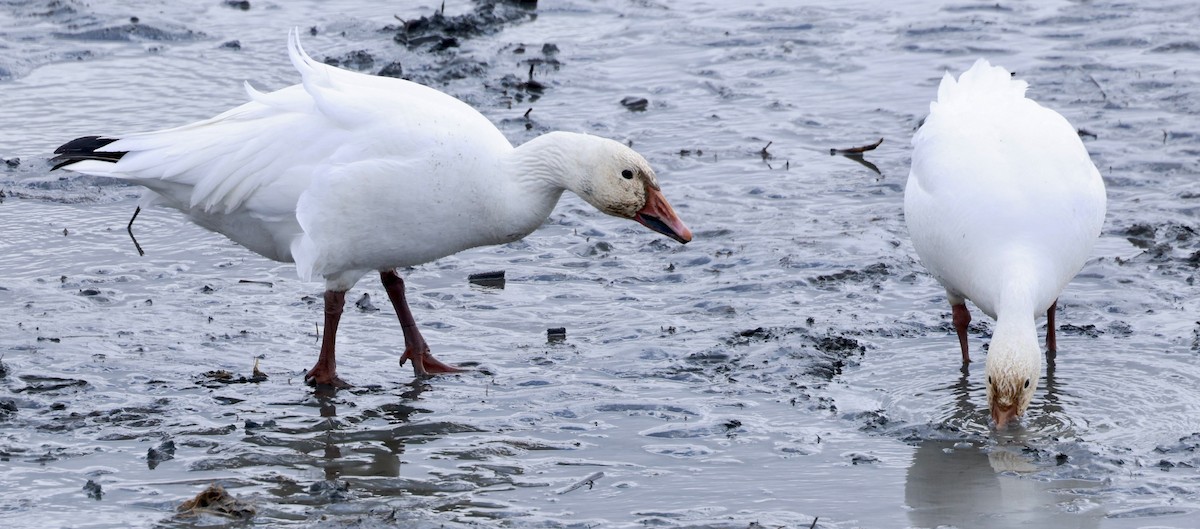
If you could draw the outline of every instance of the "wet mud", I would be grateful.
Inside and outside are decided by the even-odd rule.
[[[752,7],[720,2],[551,3],[477,1],[381,8],[370,2],[348,2],[333,13],[323,3],[211,2],[204,5],[14,0],[0,5],[0,94],[5,97],[0,142],[0,488],[5,526],[183,527],[239,525],[339,527],[810,527],[1080,527],[1192,527],[1200,507],[1200,364],[1199,158],[1200,64],[1194,29],[1200,15],[1185,1],[1131,9],[1121,3],[804,5],[781,1]],[[76,136],[176,127],[241,103],[240,81],[271,90],[296,82],[283,47],[289,27],[305,28],[305,49],[328,64],[430,84],[477,106],[516,144],[555,128],[588,132],[627,142],[647,156],[696,241],[684,247],[566,197],[543,227],[522,242],[472,251],[403,271],[417,321],[438,358],[474,368],[463,374],[416,381],[397,363],[404,339],[380,284],[363,281],[341,327],[340,370],[353,389],[317,393],[302,382],[318,348],[321,285],[300,282],[291,265],[269,262],[162,209],[143,210],[135,225],[142,258],[125,232],[139,190],[112,180],[47,170],[53,148]],[[1030,82],[1029,96],[1064,114],[1079,131],[1108,185],[1109,215],[1093,258],[1059,301],[1059,353],[1047,360],[1035,403],[1017,428],[990,431],[981,371],[993,323],[977,311],[969,333],[975,362],[962,367],[944,294],[915,258],[901,216],[910,140],[944,71],[960,71],[984,55]]]

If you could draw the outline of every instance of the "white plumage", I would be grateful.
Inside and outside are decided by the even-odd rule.
[[[987,360],[989,402],[998,425],[1023,412],[1032,398],[1041,364],[1034,317],[1045,312],[1051,317],[1047,335],[1048,349],[1054,351],[1053,310],[1058,296],[1087,260],[1103,224],[1106,205],[1104,183],[1075,130],[1061,115],[1025,97],[1026,82],[1012,79],[1008,71],[981,59],[956,80],[946,73],[927,118],[914,137],[912,166],[905,193],[905,215],[912,241],[923,264],[945,288],[954,313],[964,361],[968,361],[965,297],[997,321]]]
[[[295,30],[289,35],[289,55],[303,83],[266,94],[245,85],[251,101],[210,119],[172,129],[111,138],[84,137],[59,147],[56,167],[132,181],[148,188],[147,202],[158,202],[187,213],[192,220],[274,260],[294,261],[302,278],[323,278],[327,285],[327,343],[309,378],[320,384],[343,384],[334,373],[332,338],[346,290],[369,272],[379,271],[405,328],[406,352],[418,374],[454,369],[433,359],[411,320],[395,268],[423,263],[473,247],[509,242],[528,235],[544,222],[564,190],[571,190],[602,211],[638,222],[684,243],[692,236],[662,195],[652,169],[642,156],[616,141],[563,131],[546,134],[516,148],[482,115],[456,98],[416,83],[346,71],[314,61],[301,48]]]

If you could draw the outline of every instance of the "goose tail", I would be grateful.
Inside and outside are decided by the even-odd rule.
[[[956,80],[948,71],[944,76],[938,90],[937,105],[952,105],[962,102],[973,104],[990,101],[1001,102],[1024,99],[1028,83],[1022,80],[1013,79],[1012,74],[1002,66],[993,66],[988,60],[981,58]]]
[[[114,138],[107,138],[99,136],[85,136],[70,141],[57,148],[53,154],[57,155],[50,159],[50,163],[54,164],[51,170],[55,170],[66,167],[70,169],[78,169],[72,165],[84,161],[104,162],[108,165],[118,162],[128,152],[122,151],[109,151],[103,149],[118,139]]]

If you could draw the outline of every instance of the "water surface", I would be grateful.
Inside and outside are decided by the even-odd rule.
[[[370,1],[255,3],[246,11],[215,3],[17,1],[0,7],[0,157],[21,162],[0,167],[0,355],[0,511],[9,527],[109,527],[222,524],[221,518],[178,519],[174,507],[215,482],[257,508],[257,525],[633,527],[807,527],[819,516],[818,527],[1193,527],[1200,504],[1200,432],[1197,237],[1199,10],[1184,0],[1135,7],[1122,3],[847,2],[835,7],[784,1],[542,2],[535,11],[493,22],[446,51],[397,45],[395,25],[437,11],[435,4],[382,7]],[[240,83],[271,90],[296,82],[283,46],[290,27],[316,28],[303,38],[309,53],[375,71],[398,61],[406,74],[473,103],[517,144],[550,129],[585,131],[632,143],[656,167],[665,192],[697,237],[684,247],[566,197],[543,228],[521,242],[464,253],[406,271],[414,313],[439,358],[477,365],[476,372],[413,384],[410,370],[396,366],[403,336],[378,281],[364,280],[348,297],[368,294],[376,310],[348,309],[339,333],[341,373],[356,388],[318,396],[300,382],[316,356],[321,284],[299,282],[291,265],[269,262],[162,209],[144,210],[134,227],[147,256],[139,257],[124,231],[138,190],[109,181],[48,172],[44,160],[62,142],[84,134],[117,134],[185,124],[244,101]],[[980,361],[962,370],[943,292],[917,262],[903,225],[902,197],[911,137],[945,71],[960,72],[982,55],[1031,83],[1029,94],[1077,125],[1109,188],[1109,214],[1095,256],[1059,300],[1059,348],[1024,424],[1007,432],[989,432]],[[866,158],[878,171],[828,151],[882,139]],[[78,33],[128,26],[138,16],[137,38],[98,40]],[[469,273],[506,270],[503,290],[470,286]],[[992,323],[978,313],[970,338],[980,360]],[[221,383],[213,370],[248,378],[256,360],[268,379],[257,383]],[[446,15],[473,13],[476,3],[447,1]],[[619,101],[630,96],[648,99],[646,111],[629,111]],[[543,92],[520,89],[531,63]],[[547,343],[550,327],[567,327],[566,342]],[[82,489],[89,479],[103,487],[100,501]]]

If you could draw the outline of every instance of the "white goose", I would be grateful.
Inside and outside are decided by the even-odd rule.
[[[474,247],[511,242],[530,234],[546,220],[564,190],[570,190],[606,214],[631,219],[685,244],[692,236],[662,194],[653,170],[642,156],[618,142],[588,135],[563,132],[547,133],[516,148],[483,115],[451,96],[412,82],[345,71],[314,61],[302,50],[295,30],[289,34],[289,55],[303,83],[266,94],[245,85],[251,101],[207,120],[176,128],[115,138],[91,136],[73,140],[56,150],[55,166],[93,175],[121,178],[149,188],[148,198],[184,212],[197,224],[220,233],[269,259],[295,263],[302,279],[325,279],[325,330],[318,360],[305,378],[314,385],[347,386],[336,374],[335,337],[347,290],[369,272],[378,271],[403,327],[406,349],[399,363],[411,360],[416,375],[459,371],[432,357],[405,300],[404,283],[394,269],[424,263]]]
[[[966,331],[970,320],[966,299],[997,320],[986,362],[987,390],[991,415],[998,428],[1025,411],[1033,398],[1042,365],[1034,317],[1044,312],[1047,316],[1047,351],[1056,351],[1054,314],[1057,297],[1085,263],[1099,234],[1105,217],[1106,197],[1103,181],[1075,130],[1061,115],[1023,96],[1028,83],[1012,79],[1009,71],[980,59],[956,81],[949,73],[944,76],[927,118],[913,138],[912,166],[905,193],[905,217],[913,244],[923,264],[947,291],[964,363],[969,361]]]

